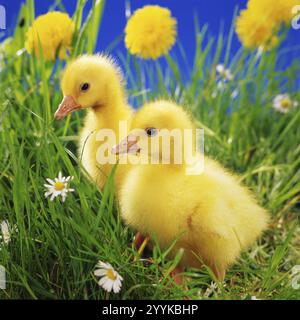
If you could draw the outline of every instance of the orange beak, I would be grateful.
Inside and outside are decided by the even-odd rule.
[[[75,100],[72,96],[65,96],[62,101],[57,110],[54,116],[56,120],[59,120],[65,117],[72,112],[81,108],[81,107]]]
[[[112,148],[111,150],[112,154],[116,154],[117,155],[121,154],[136,153],[140,151],[140,149],[138,145],[137,144],[138,140],[137,137],[131,134],[130,134],[117,145]]]

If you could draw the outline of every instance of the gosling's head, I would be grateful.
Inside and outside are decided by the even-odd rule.
[[[150,158],[156,162],[168,164],[169,163],[183,163],[179,161],[178,156],[182,156],[186,147],[192,147],[195,142],[195,128],[190,117],[186,111],[181,107],[172,102],[163,100],[150,103],[142,107],[135,115],[132,120],[130,134],[120,144],[113,148],[112,152],[116,154],[135,153]]]
[[[120,87],[122,84],[122,77],[119,69],[110,57],[99,55],[83,55],[68,64],[64,70],[61,82],[61,87],[64,97],[55,114],[55,119],[61,119],[70,113],[83,108],[102,108],[107,106],[113,97],[120,94]]]

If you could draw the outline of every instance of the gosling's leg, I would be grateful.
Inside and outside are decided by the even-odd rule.
[[[136,250],[138,250],[138,254],[140,257],[143,253],[146,247],[150,240],[150,238],[149,236],[145,236],[138,232],[135,236],[134,238],[133,245]],[[135,258],[134,256],[133,261],[136,261],[136,257]]]
[[[138,251],[139,249],[142,245],[142,244],[144,241],[146,237],[141,233],[139,232],[137,232],[134,238],[133,243],[134,249],[135,247]]]
[[[220,282],[224,281],[226,273],[226,269],[224,265],[219,265],[213,264],[211,267],[211,269],[213,272],[215,276]]]
[[[176,266],[170,273],[170,275],[173,279],[175,284],[180,285],[178,286],[183,286],[185,291],[188,291],[188,288],[184,282],[184,276],[181,274],[184,272],[184,268],[179,266]],[[187,296],[185,296],[184,295],[183,300],[189,300],[191,299]]]
[[[180,266],[175,267],[170,273],[170,275],[173,279],[175,284],[176,283],[178,285],[183,285],[184,280],[184,276],[183,278],[182,273],[184,272],[184,268]]]

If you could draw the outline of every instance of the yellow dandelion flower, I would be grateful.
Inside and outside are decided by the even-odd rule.
[[[25,46],[26,50],[30,53],[34,52],[36,56],[39,56],[41,46],[43,54],[44,60],[54,60],[56,55],[57,50],[59,50],[58,53],[60,59],[64,59],[68,50],[70,49],[72,38],[75,26],[74,23],[68,15],[68,14],[60,12],[51,12],[40,16],[34,21],[32,25],[28,30],[26,36]]]
[[[283,24],[290,24],[293,16],[292,9],[295,5],[300,3],[299,0],[277,0],[276,3],[272,0],[249,0],[247,6],[247,10],[242,10],[240,15],[237,20],[236,27],[236,31],[239,38],[243,45],[248,48],[255,48],[263,46],[265,48],[269,48],[275,46],[278,42],[277,34]]]
[[[167,9],[156,5],[149,5],[135,11],[129,20],[125,29],[125,44],[130,53],[145,59],[156,59],[163,55],[167,54],[176,41],[177,30],[176,29],[177,21],[171,16],[171,12]]]
[[[236,22],[236,32],[240,40],[244,47],[249,48],[267,47],[271,45],[270,44],[275,42],[275,31],[276,23],[268,18],[262,19],[258,19],[258,14],[256,10],[247,9],[242,11]]]
[[[266,17],[280,24],[282,23],[289,24],[293,16],[292,9],[295,6],[300,4],[300,0],[276,0],[276,2],[273,0],[248,0],[248,10],[254,10],[261,13],[261,17]]]

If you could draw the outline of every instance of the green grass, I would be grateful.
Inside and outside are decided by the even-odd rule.
[[[0,220],[5,219],[18,226],[18,232],[13,233],[11,242],[0,250],[0,262],[7,270],[7,290],[0,290],[0,298],[11,299],[37,298],[70,299],[179,299],[185,296],[195,299],[205,299],[204,293],[213,280],[209,269],[189,270],[185,273],[189,279],[187,292],[179,286],[172,286],[167,271],[174,263],[155,244],[152,255],[154,263],[149,266],[143,261],[132,262],[132,256],[137,254],[132,247],[133,232],[122,222],[114,196],[112,183],[108,183],[106,190],[102,193],[84,176],[76,155],[76,145],[84,114],[78,113],[61,122],[53,122],[53,115],[61,98],[59,86],[62,64],[45,63],[25,53],[18,56],[14,53],[23,47],[26,29],[34,17],[33,1],[29,0],[21,10],[20,17],[25,17],[25,27],[17,27],[12,42],[4,51],[5,65],[1,73],[0,138]],[[299,60],[280,72],[275,67],[285,58],[275,49],[259,58],[241,49],[231,60],[229,53],[233,28],[228,40],[221,34],[215,39],[208,34],[209,27],[195,28],[197,48],[193,65],[186,60],[184,53],[179,44],[172,56],[167,57],[168,68],[164,68],[157,62],[142,62],[130,56],[120,56],[119,61],[125,73],[131,99],[139,105],[156,97],[170,97],[190,109],[205,131],[205,153],[218,160],[228,168],[240,174],[241,180],[254,191],[262,205],[267,208],[271,216],[271,224],[261,239],[242,255],[238,262],[228,270],[226,281],[213,291],[209,299],[248,299],[254,295],[263,299],[300,299],[300,291],[291,288],[291,268],[300,263],[300,230],[299,223],[300,205],[300,107],[285,115],[272,111],[272,98],[281,91],[294,92],[296,79],[300,69]],[[76,56],[83,52],[93,52],[102,13],[102,5],[94,10],[86,21],[82,21],[82,7],[86,1],[79,1],[74,17],[77,27],[74,42],[72,56]],[[98,260],[110,262],[124,278],[124,284],[120,295],[107,294],[98,286],[93,274],[94,266]],[[52,202],[44,198],[44,188],[45,178],[55,178],[60,170],[66,175],[75,176],[71,186],[77,190],[68,196],[64,204],[57,200]],[[235,74],[235,80],[215,99],[211,98],[216,86],[215,65],[223,59]],[[232,101],[230,94],[238,86],[239,97]],[[299,92],[292,97],[299,101]],[[186,80],[181,77],[184,73],[188,75]]]

